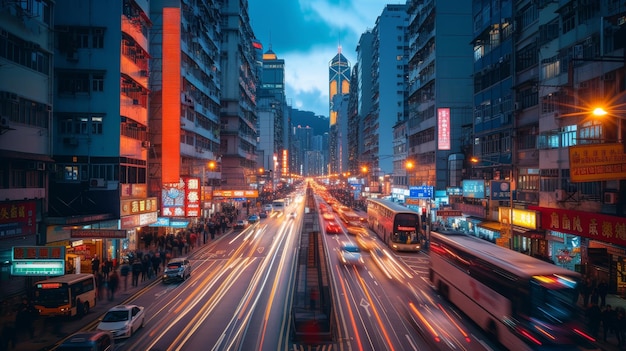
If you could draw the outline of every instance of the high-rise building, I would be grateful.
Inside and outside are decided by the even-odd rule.
[[[26,285],[24,277],[9,277],[13,246],[30,246],[45,244],[46,225],[44,221],[48,214],[49,205],[48,186],[48,175],[56,171],[53,159],[53,126],[51,121],[53,105],[53,55],[54,47],[53,22],[54,1],[30,1],[30,7],[22,7],[23,2],[13,1],[3,1],[0,6],[0,269],[0,296],[7,296]]]
[[[200,212],[187,214],[204,215],[216,206],[211,202],[210,192],[219,184],[217,163],[220,153],[220,106],[221,74],[219,57],[220,53],[220,26],[207,23],[221,23],[218,1],[208,0],[198,1],[193,5],[177,0],[153,0],[150,5],[151,16],[154,20],[151,29],[150,51],[151,55],[150,88],[152,98],[150,106],[151,146],[149,156],[149,186],[151,196],[159,196],[171,186],[177,186],[182,178],[194,178],[200,180]],[[161,216],[185,216],[174,212],[173,205],[170,209],[162,208]]]
[[[335,174],[347,171],[348,150],[347,145],[347,127],[348,123],[347,118],[349,91],[350,93],[350,81],[351,67],[349,62],[341,52],[341,47],[339,47],[338,52],[335,56],[329,63],[329,111],[330,115],[329,134],[329,174]]]
[[[221,63],[222,70],[221,101],[221,168],[222,188],[231,189],[250,189],[250,184],[255,183],[257,170],[257,107],[256,94],[259,81],[256,56],[256,49],[253,45],[255,36],[251,27],[248,12],[248,0],[227,0],[222,2],[222,26],[221,46],[222,50]],[[281,165],[280,171],[285,170],[286,165]]]
[[[467,44],[472,40],[472,8],[470,2],[450,0],[433,0],[429,1],[408,1],[408,11],[410,20],[407,29],[409,58],[408,83],[408,129],[407,160],[412,161],[413,167],[407,176],[409,185],[418,186],[432,186],[436,190],[445,190],[448,186],[460,184],[450,184],[454,178],[452,171],[461,174],[462,166],[450,171],[449,164],[462,153],[462,142],[471,136],[473,111],[472,94],[473,55],[472,46]],[[438,9],[454,8],[454,11],[438,11]]]
[[[288,128],[284,128],[287,122],[286,111],[287,111],[285,93],[285,64],[284,59],[279,59],[270,47],[262,56],[262,71],[260,81],[260,87],[257,91],[258,129],[258,167],[263,168],[272,178],[271,180],[273,184],[274,177],[280,176],[280,167],[278,167],[278,158],[282,151],[288,149],[287,138]]]
[[[55,134],[53,145],[56,168],[50,183],[48,245],[58,244],[68,246],[68,255],[82,272],[91,272],[91,260],[94,256],[119,261],[129,251],[136,250],[138,241],[136,228],[157,222],[157,198],[148,195],[148,156],[150,145],[148,109],[149,103],[149,42],[150,14],[148,0],[123,0],[113,6],[109,3],[95,0],[56,0],[54,28],[57,42],[54,61],[55,71],[54,111],[52,121]],[[72,225],[83,229],[77,233],[71,232]],[[80,245],[68,245],[68,241],[81,241]]]

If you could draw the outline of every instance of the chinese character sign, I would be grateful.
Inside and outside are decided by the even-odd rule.
[[[450,112],[450,108],[438,108],[437,112],[438,116],[438,150],[449,150],[451,149]]]

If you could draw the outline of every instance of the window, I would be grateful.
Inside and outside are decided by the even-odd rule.
[[[59,120],[58,127],[59,134],[63,134],[67,135],[70,134],[99,135],[103,134],[103,116],[89,116],[81,114],[61,114],[56,118]]]
[[[79,179],[79,171],[78,166],[65,166],[64,169],[64,180],[73,181],[78,181]]]
[[[58,76],[58,84],[57,89],[60,94],[88,94],[96,91],[100,92],[104,91],[104,74],[98,73],[73,71],[71,72],[60,72]]]

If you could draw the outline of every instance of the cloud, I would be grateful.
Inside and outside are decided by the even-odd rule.
[[[249,1],[250,16],[255,35],[263,43],[265,51],[271,47],[278,57],[285,60],[286,96],[289,104],[298,109],[310,111],[320,115],[328,116],[328,63],[337,53],[338,46],[342,45],[342,54],[354,65],[356,57],[355,50],[361,34],[375,25],[375,21],[385,5],[378,0],[270,0],[258,1]]]

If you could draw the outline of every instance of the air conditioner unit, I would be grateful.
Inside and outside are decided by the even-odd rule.
[[[151,145],[150,141],[142,141],[142,147],[147,148],[149,148]]]
[[[557,189],[555,192],[555,197],[556,201],[565,201],[567,194],[565,190],[563,189]]]
[[[617,202],[617,194],[615,193],[609,192],[605,192],[604,195],[604,203],[607,204],[616,204]]]
[[[102,188],[106,186],[106,183],[104,179],[102,178],[91,178],[89,184],[91,188]]]

